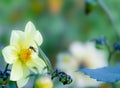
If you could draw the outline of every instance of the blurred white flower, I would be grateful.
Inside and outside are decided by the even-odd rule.
[[[95,68],[102,67],[107,65],[106,55],[104,51],[96,49],[95,44],[91,42],[87,43],[75,42],[71,44],[70,47],[70,51],[71,53],[75,58],[79,64],[82,63],[83,63],[89,68],[93,68],[94,69]]]
[[[70,45],[70,53],[60,53],[57,58],[57,62],[56,64],[57,68],[59,68],[63,71],[70,75],[71,75],[72,79],[73,77],[73,82],[71,86],[73,86],[73,85],[77,88],[93,87],[97,87],[100,83],[95,80],[90,78],[79,72],[74,72],[77,70],[83,67],[91,68],[95,68],[102,67],[107,65],[106,56],[105,52],[100,50],[96,49],[94,43],[87,43],[75,42]]]
[[[57,58],[57,64],[56,62],[57,68],[63,69],[61,70],[65,71],[70,74],[71,74],[71,71],[74,72],[76,68],[77,70],[78,66],[77,63],[74,58],[74,57],[67,53],[60,53]],[[69,73],[69,72],[70,72],[70,73]]]

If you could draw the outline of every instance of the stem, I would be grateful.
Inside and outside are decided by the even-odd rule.
[[[16,88],[18,88],[17,82],[15,81]]]
[[[9,70],[8,69],[9,64],[7,64],[3,73],[7,73],[5,72]],[[16,88],[18,88],[16,81],[15,82]],[[5,88],[5,86],[2,86],[2,88]]]
[[[105,45],[107,49],[109,54],[108,59],[109,64],[112,56],[112,51],[108,42],[107,40],[105,43]],[[106,39],[106,38],[105,37],[105,39]]]
[[[9,64],[7,64],[3,73],[4,74],[5,74],[8,68]],[[6,88],[6,84],[1,86],[3,87],[1,88]],[[5,81],[4,79],[3,81]]]
[[[113,26],[114,31],[118,40],[120,39],[120,37],[117,26],[116,25],[114,18],[112,16],[110,11],[103,1],[104,0],[98,0],[98,2],[101,7],[104,11],[108,17],[112,26]]]
[[[9,64],[7,64],[3,73],[7,73],[6,72],[8,69]]]
[[[2,86],[2,88],[5,88],[5,86]]]
[[[108,52],[112,52],[112,51],[109,44],[107,43],[109,42],[105,42],[105,45],[108,51]]]
[[[50,72],[51,74],[52,72],[52,66],[49,59],[48,58],[42,50],[41,47],[39,50],[40,54],[42,57],[42,58],[47,66],[47,68]]]
[[[112,56],[114,53],[114,51],[110,52],[109,53],[108,59],[109,65],[112,58]]]
[[[108,59],[109,64],[110,64],[112,57],[112,55],[116,52],[112,49],[111,49],[109,41],[106,41],[105,44],[105,45],[107,49],[109,54]],[[104,39],[106,40],[108,39]]]

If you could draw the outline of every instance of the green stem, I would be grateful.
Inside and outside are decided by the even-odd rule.
[[[5,74],[8,69],[9,64],[7,64],[4,70],[3,74]],[[1,88],[6,88],[6,84],[5,84],[1,86],[3,87]],[[7,81],[5,80],[3,79],[3,81]]]
[[[5,72],[8,71],[9,64],[7,64],[3,73],[7,73]],[[16,80],[15,82],[16,88],[18,88]],[[2,86],[2,88],[7,88],[4,86]]]
[[[112,57],[112,56],[114,53],[114,51],[110,52],[109,53],[108,60],[109,64],[110,64]]]
[[[104,11],[108,17],[113,28],[115,33],[118,40],[120,39],[120,35],[118,31],[119,30],[116,25],[114,18],[112,16],[110,11],[103,1],[104,0],[98,0],[98,2],[101,7]]]
[[[39,50],[40,54],[42,57],[42,58],[47,66],[47,68],[50,72],[51,75],[52,71],[52,66],[49,59],[48,58],[42,50],[41,47]]]
[[[18,88],[17,82],[15,81],[16,88]]]
[[[9,64],[7,64],[3,73],[5,73],[8,69]]]
[[[114,53],[110,47],[110,43],[107,41],[105,43],[105,45],[109,54],[108,57],[108,59],[109,65],[113,54]],[[107,39],[105,38],[106,41]]]

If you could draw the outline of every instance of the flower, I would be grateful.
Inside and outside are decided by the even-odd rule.
[[[76,68],[77,70],[78,66],[78,65],[74,58],[71,54],[67,53],[59,53],[57,57],[57,63],[56,64],[57,68],[59,68],[64,71],[65,71],[69,74],[71,75],[71,71],[74,72]]]
[[[52,88],[53,87],[53,83],[51,79],[48,77],[41,77],[37,79],[35,83],[35,88]]]
[[[104,52],[101,50],[96,49],[95,44],[91,42],[85,43],[79,42],[75,42],[70,45],[70,49],[69,49],[72,55],[74,56],[77,61],[77,62],[82,64],[83,63],[89,68],[94,69],[100,67],[106,66],[107,64],[107,62],[106,57],[107,57],[105,53],[106,52]]]
[[[70,86],[78,88],[81,87],[79,88],[93,87],[97,87],[100,83],[93,79],[91,79],[88,77],[79,72],[75,72],[79,69],[83,67],[92,68],[92,69],[105,66],[107,65],[107,61],[105,60],[106,56],[105,52],[96,49],[94,43],[89,43],[75,42],[71,44],[69,49],[70,53],[59,53],[57,58],[57,62],[56,64],[57,68],[59,68],[63,71],[70,75],[71,75],[72,79],[73,77],[73,82]]]
[[[42,44],[43,40],[40,32],[36,30],[36,29],[33,23],[32,22],[28,22],[25,28],[25,31],[24,32],[19,30],[13,30],[11,36],[10,41],[10,45],[6,46],[2,51],[2,53],[6,62],[6,63],[14,65],[12,67],[12,68],[10,76],[10,80],[15,81],[17,81],[18,86],[22,87],[23,86],[27,83],[28,79],[27,75],[28,76],[29,75],[30,71],[30,70],[34,72],[36,72],[36,69],[35,71],[34,67],[37,68],[40,73],[41,73],[44,67],[46,66],[44,62],[38,55],[38,46],[40,46]]]

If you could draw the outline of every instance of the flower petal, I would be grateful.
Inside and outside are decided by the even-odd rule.
[[[24,87],[27,83],[29,79],[30,78],[23,78],[19,80],[18,79],[17,84],[18,88],[23,88],[23,85]]]
[[[23,65],[21,61],[19,60],[18,60],[13,64],[10,77],[10,80],[15,81],[16,81],[20,80],[23,76],[23,69],[22,65]]]
[[[31,34],[35,33],[36,29],[34,25],[30,20],[26,25],[25,29],[25,33],[30,34]]]
[[[5,47],[2,51],[2,53],[6,62],[10,64],[14,63],[18,58],[17,52],[18,52],[16,48],[13,46],[9,46]]]
[[[26,25],[25,29],[25,33],[26,39],[32,40],[33,41],[35,35],[36,29],[33,23],[29,21]]]
[[[42,37],[41,33],[38,31],[36,31],[36,29],[33,23],[32,22],[28,22],[25,28],[25,36],[26,46],[34,45],[32,46],[36,47],[36,42],[39,47],[41,45],[43,40]]]
[[[23,41],[24,37],[24,32],[16,30],[13,30],[11,36],[10,41],[10,45],[14,45],[15,47],[19,49],[21,45],[22,48],[23,44],[22,46],[24,39]],[[22,42],[21,43],[21,41],[22,41]]]
[[[35,37],[35,41],[39,47],[42,43],[43,41],[43,39],[41,33],[38,31],[36,31]]]
[[[27,77],[29,74],[29,70],[24,64],[23,69],[24,74],[23,77],[19,80],[17,82],[18,87],[21,88],[26,85],[29,79],[29,77]]]
[[[46,66],[44,62],[41,58],[37,57],[39,58],[34,58],[28,61],[26,64],[30,70],[31,70],[36,73],[37,73],[36,69],[35,69],[36,67],[39,73],[46,72],[46,69],[44,72],[44,69]],[[35,67],[35,68],[34,69],[34,67]]]
[[[34,38],[36,34],[36,29],[33,23],[29,21],[26,26],[25,29],[25,47],[33,46],[33,48],[36,44],[35,43],[35,39]]]

